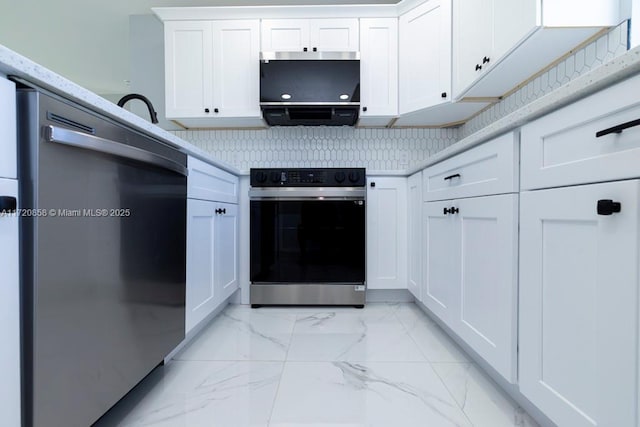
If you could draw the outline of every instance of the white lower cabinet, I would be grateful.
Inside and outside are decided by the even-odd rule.
[[[520,268],[519,373],[521,392],[559,426],[583,427],[638,426],[638,272],[640,236],[639,224],[640,180],[629,180],[521,193],[520,240]]]
[[[408,228],[408,289],[415,298],[420,302],[422,298],[422,251],[423,242],[422,231],[422,207],[423,203],[422,186],[422,173],[420,172],[413,175],[408,178],[408,218],[407,222]]]
[[[406,217],[407,195],[407,179],[403,177],[368,177],[367,182],[367,229],[366,234],[367,244],[367,269],[366,280],[368,289],[407,289],[407,230]]]
[[[237,246],[238,226],[237,205],[201,200],[189,199],[187,206],[188,217],[187,226],[187,274],[186,297],[186,334],[190,331],[210,314],[238,288],[237,272]]]
[[[19,242],[18,217],[14,215],[9,216],[0,214],[0,270],[2,277],[0,284],[0,341],[2,345],[0,352],[0,364],[3,368],[2,380],[0,382],[0,413],[2,413],[2,424],[9,426],[21,426],[21,409],[20,330],[20,302],[19,269]],[[0,197],[8,197],[17,198],[18,186],[16,180],[0,179]]]
[[[509,382],[516,382],[517,342],[517,222],[518,196],[514,194],[499,195],[425,203],[423,211],[424,244],[424,277],[422,295],[422,302]]]

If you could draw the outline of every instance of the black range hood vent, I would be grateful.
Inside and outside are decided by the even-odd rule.
[[[293,126],[311,126],[326,125],[333,126],[354,125],[358,119],[360,104],[360,64],[358,52],[263,52],[261,56],[260,69],[260,103],[264,118],[268,125]]]

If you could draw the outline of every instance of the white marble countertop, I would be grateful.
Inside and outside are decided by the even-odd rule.
[[[537,99],[469,136],[464,138],[431,157],[421,164],[408,170],[406,175],[411,175],[425,168],[507,132],[515,129],[533,120],[587,96],[595,92],[640,72],[640,47],[636,47],[609,62],[578,77],[555,90]]]
[[[236,175],[240,175],[240,170],[224,162],[212,158],[211,154],[181,139],[146,120],[126,110],[65,78],[52,71],[9,49],[0,44],[0,73],[21,78],[100,113],[123,124],[152,136],[180,149],[188,154]]]

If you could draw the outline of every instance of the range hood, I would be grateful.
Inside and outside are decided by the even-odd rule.
[[[303,125],[307,126],[326,125],[330,126],[353,125],[357,122],[360,105],[360,64],[358,52],[262,52],[260,62],[260,104],[266,124],[286,126]]]

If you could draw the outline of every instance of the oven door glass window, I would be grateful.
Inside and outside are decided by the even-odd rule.
[[[251,201],[250,221],[251,247],[251,260],[250,275],[252,283],[363,283],[365,278],[365,201],[320,201],[316,200],[298,201]]]

